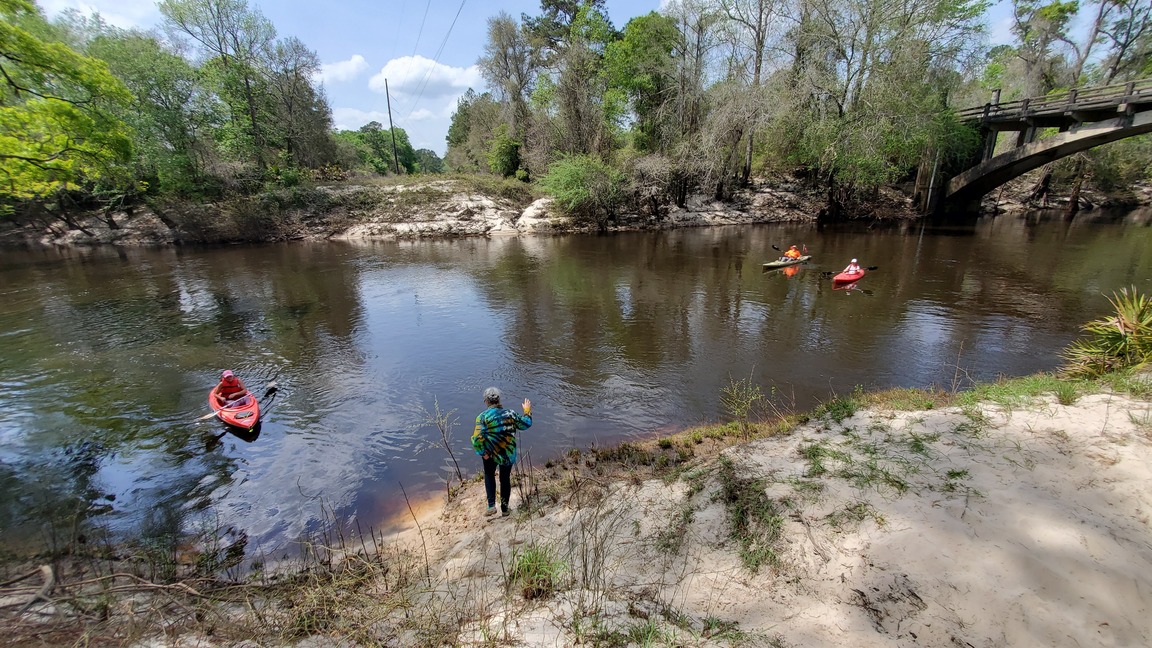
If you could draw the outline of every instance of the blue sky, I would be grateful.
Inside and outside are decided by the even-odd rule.
[[[295,36],[317,52],[324,66],[323,80],[337,128],[353,130],[372,120],[389,125],[383,79],[387,78],[394,124],[406,130],[414,147],[431,149],[443,157],[446,146],[445,138],[456,101],[470,87],[482,93],[485,84],[475,65],[486,40],[487,20],[503,10],[517,19],[522,13],[539,14],[539,0],[506,0],[499,2],[476,0],[394,0],[390,2],[363,0],[249,0],[249,6],[257,8],[274,24],[280,37]],[[162,20],[154,0],[37,0],[49,17],[71,7],[86,15],[97,12],[109,23],[121,27],[153,28]],[[622,28],[630,18],[660,9],[661,0],[607,0],[607,9],[615,27]],[[990,42],[1008,42],[1007,0],[989,11]]]

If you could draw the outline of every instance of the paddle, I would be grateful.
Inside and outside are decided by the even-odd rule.
[[[271,381],[266,387],[263,396],[260,397],[261,400],[275,393],[278,387],[275,381]],[[216,416],[219,410],[215,410],[198,418],[197,417],[196,421],[206,420]],[[242,397],[228,401],[222,408],[227,408],[244,397]],[[252,395],[251,390],[249,390],[244,396]]]
[[[840,273],[831,271],[830,271],[825,271],[820,273],[821,278],[830,278]],[[864,269],[868,271],[873,271],[878,270],[878,266],[869,266]]]

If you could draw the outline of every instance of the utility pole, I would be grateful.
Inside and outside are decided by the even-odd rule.
[[[392,138],[392,143],[395,171],[396,175],[400,175],[394,125],[393,127],[390,103],[390,94],[388,88],[388,82],[385,78],[387,108],[388,110],[390,130]]]

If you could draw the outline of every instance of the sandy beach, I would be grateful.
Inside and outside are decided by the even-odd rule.
[[[986,404],[908,412],[871,408],[841,420],[812,420],[787,434],[752,441],[709,456],[707,438],[694,446],[694,456],[674,478],[601,482],[586,476],[565,478],[566,465],[549,469],[565,487],[558,503],[533,514],[484,520],[482,485],[474,483],[442,510],[429,511],[396,541],[424,546],[435,584],[425,596],[428,608],[457,606],[477,612],[459,628],[463,645],[876,646],[1142,646],[1152,644],[1152,528],[1152,404],[1124,396],[1097,393],[1063,406],[1050,394],[1016,406]],[[765,494],[779,524],[767,559],[754,571],[740,558],[751,549],[736,538],[726,502],[733,479]],[[516,558],[543,549],[563,568],[551,591],[527,597],[507,575]]]

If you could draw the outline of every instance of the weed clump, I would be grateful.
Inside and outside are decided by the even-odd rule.
[[[522,550],[515,549],[512,556],[512,564],[507,580],[509,588],[518,587],[523,597],[528,600],[548,598],[559,589],[563,575],[567,572],[567,564],[560,558],[556,549],[548,544],[532,543]]]
[[[766,482],[762,479],[754,479],[738,476],[733,462],[726,457],[721,457],[719,471],[720,490],[716,498],[724,504],[731,529],[731,535],[740,545],[740,554],[744,567],[755,573],[763,564],[776,565],[779,559],[773,547],[782,534],[784,520],[775,503],[766,493]]]

